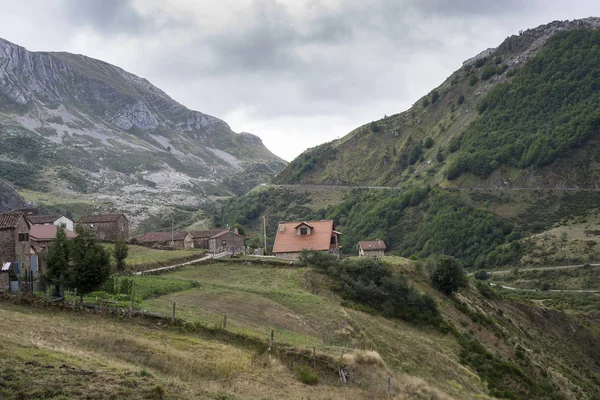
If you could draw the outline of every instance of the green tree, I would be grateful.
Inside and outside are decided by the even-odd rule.
[[[465,100],[465,96],[462,94],[460,94],[457,100],[457,102],[459,105],[463,104]]]
[[[234,229],[238,228],[238,233],[243,236],[246,236],[246,232],[244,227],[240,224],[238,223],[234,225]]]
[[[116,262],[116,267],[119,272],[123,272],[126,267],[126,259],[128,255],[128,251],[129,249],[127,244],[123,241],[119,241],[114,244],[113,251],[113,256]]]
[[[431,98],[431,103],[434,104],[435,104],[440,97],[440,95],[438,91],[434,90],[432,93]]]
[[[448,256],[439,256],[434,258],[430,261],[433,265],[432,271],[430,276],[431,284],[437,289],[443,293],[449,295],[464,287],[466,287],[468,282],[466,274],[460,262],[455,258]]]
[[[49,284],[54,286],[54,295],[56,296],[60,295],[60,287],[64,282],[68,276],[69,264],[69,245],[64,226],[60,226],[57,230],[56,235],[48,249],[48,250],[44,257],[47,266],[45,278],[48,283]]]
[[[71,262],[69,278],[70,287],[78,290],[82,301],[84,295],[91,292],[103,284],[110,276],[110,255],[91,233],[91,232],[81,225],[76,226],[77,237],[72,239],[70,248]]]

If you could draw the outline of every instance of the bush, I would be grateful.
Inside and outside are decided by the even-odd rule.
[[[478,79],[476,75],[471,75],[469,81],[470,86],[474,86],[477,83]]]
[[[486,271],[480,270],[475,273],[474,276],[477,280],[485,280],[489,279],[489,273]]]
[[[464,95],[462,94],[460,94],[457,100],[457,103],[460,105],[464,103],[465,99]]]
[[[308,385],[314,385],[318,384],[319,381],[319,377],[317,373],[313,370],[306,366],[302,366],[296,369],[296,375],[301,382]]]
[[[386,317],[402,319],[408,321],[436,325],[440,323],[439,311],[435,302],[430,296],[424,295],[409,285],[406,277],[392,273],[387,265],[379,261],[371,259],[350,260],[340,261],[335,257],[331,258],[329,254],[312,251],[303,251],[300,257],[302,266],[310,266],[325,273],[336,281],[334,289],[345,299],[351,302],[359,303],[364,311],[373,310],[380,312]]]
[[[448,296],[462,288],[466,287],[468,283],[466,274],[462,266],[458,260],[449,256],[439,256],[434,258],[430,261],[433,265],[433,269],[430,278],[432,286]]]
[[[475,284],[476,287],[482,296],[489,299],[494,299],[499,298],[499,296],[493,289],[490,285],[486,283],[481,281],[477,281]]]
[[[496,66],[494,65],[488,65],[483,69],[481,77],[482,80],[487,80],[498,73],[498,70]]]
[[[434,143],[433,139],[431,137],[427,137],[424,142],[423,145],[424,148],[428,149],[432,147]]]
[[[429,105],[429,101],[428,97],[424,97],[423,100],[422,105],[423,103],[423,107],[428,107]]]
[[[438,91],[434,90],[432,93],[431,98],[431,103],[434,104],[435,104],[440,97],[440,95]]]

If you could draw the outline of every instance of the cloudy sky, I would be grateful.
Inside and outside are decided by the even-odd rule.
[[[497,46],[508,36],[549,21],[600,16],[600,5],[594,0],[295,0],[0,0],[0,37],[32,50],[63,51],[83,54],[109,62],[147,79],[187,107],[224,119],[236,131],[257,133],[273,152],[289,161],[307,148],[344,135],[359,125],[402,111],[439,84],[466,60],[487,48]]]

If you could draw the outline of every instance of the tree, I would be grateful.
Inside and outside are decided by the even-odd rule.
[[[460,94],[457,100],[457,102],[459,105],[463,104],[465,100],[465,96],[462,94]]]
[[[69,245],[64,226],[59,226],[57,230],[55,238],[49,247],[47,252],[44,257],[45,263],[46,261],[47,270],[45,278],[49,285],[54,285],[54,296],[60,296],[60,287],[64,282],[68,275],[69,265]]]
[[[234,225],[234,229],[237,229],[239,234],[243,236],[246,236],[246,232],[244,227],[240,224],[238,223]]]
[[[113,256],[116,262],[116,267],[119,272],[124,272],[126,265],[126,259],[128,255],[128,246],[124,241],[119,241],[114,244],[113,251]]]
[[[110,277],[110,259],[109,254],[102,245],[98,243],[96,239],[91,232],[81,225],[76,226],[77,237],[72,239],[70,248],[71,264],[69,278],[70,287],[78,290],[82,301],[84,295],[91,292],[103,284]]]
[[[437,289],[443,293],[449,295],[464,287],[466,287],[468,282],[466,274],[460,262],[455,258],[448,256],[439,256],[432,259],[433,269],[430,276],[431,284]]]
[[[432,93],[431,98],[431,103],[434,104],[435,104],[440,97],[440,95],[438,91],[434,90]]]

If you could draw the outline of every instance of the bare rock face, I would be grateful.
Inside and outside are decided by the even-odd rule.
[[[250,167],[255,171],[257,162],[277,171],[285,165],[284,161],[270,152],[258,137],[250,134],[237,134],[222,120],[184,107],[146,80],[107,63],[84,56],[66,53],[32,52],[0,38],[0,136],[3,144],[0,148],[0,161],[9,167],[0,171],[0,179],[5,179],[19,188],[45,192],[50,191],[62,197],[84,196],[130,213],[133,217],[152,212],[166,204],[196,205],[203,202],[208,195],[238,193],[229,177],[238,176]],[[243,184],[244,189],[267,179],[267,175],[252,173]]]
[[[9,185],[1,180],[0,183],[0,213],[5,213],[17,209],[26,208],[27,204],[23,198]]]

